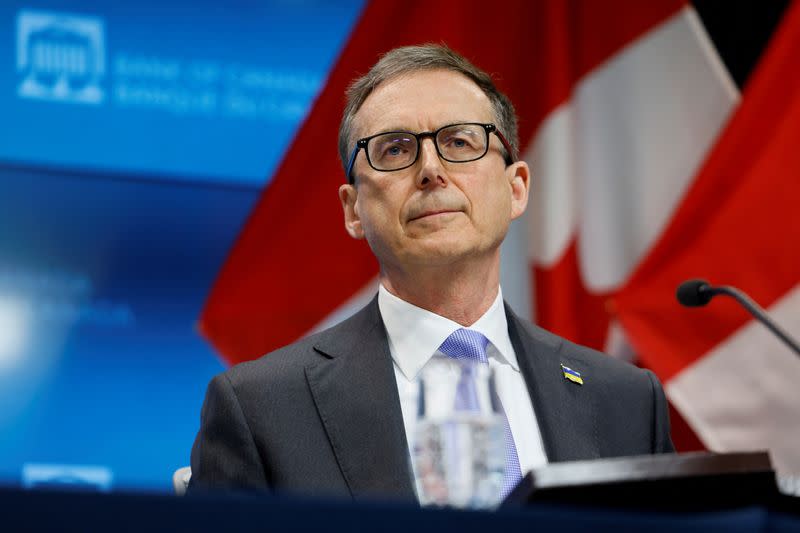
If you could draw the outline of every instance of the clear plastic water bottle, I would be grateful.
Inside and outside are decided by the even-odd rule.
[[[418,379],[418,415],[414,436],[412,457],[419,499],[422,505],[446,506],[489,509],[500,504],[502,484],[506,468],[505,459],[504,420],[499,411],[493,372],[488,365],[433,358],[426,366]],[[468,409],[463,406],[463,398],[459,398],[459,382],[466,378],[474,380],[474,400]]]

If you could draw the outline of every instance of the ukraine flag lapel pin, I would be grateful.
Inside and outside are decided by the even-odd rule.
[[[562,364],[561,366],[564,378],[580,385],[583,385],[584,381],[580,373]]]

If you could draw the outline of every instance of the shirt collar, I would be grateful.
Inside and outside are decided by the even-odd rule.
[[[407,302],[392,294],[381,284],[379,288],[378,303],[381,315],[386,328],[392,357],[396,365],[408,380],[414,380],[419,372],[436,352],[447,337],[462,326],[455,322]],[[489,357],[510,365],[514,370],[518,370],[517,360],[508,333],[507,319],[502,298],[502,291],[498,287],[498,294],[491,306],[470,328],[483,334],[490,342],[487,352]]]

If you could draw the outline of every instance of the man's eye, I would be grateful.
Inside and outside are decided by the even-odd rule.
[[[385,151],[387,155],[395,156],[399,155],[403,153],[403,151],[400,146],[394,145],[395,146],[391,146]]]
[[[454,135],[447,139],[446,145],[451,148],[460,149],[469,148],[473,146],[473,140],[465,136],[456,136]]]

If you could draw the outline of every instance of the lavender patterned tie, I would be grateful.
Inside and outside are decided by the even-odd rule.
[[[486,348],[489,342],[487,338],[478,331],[461,328],[452,333],[439,347],[439,351],[452,358],[458,360],[484,364],[488,364],[488,358]],[[504,421],[505,435],[506,474],[503,481],[502,496],[504,497],[514,488],[521,478],[521,471],[517,451],[506,415],[500,404],[499,409]],[[477,394],[472,369],[469,365],[465,365],[458,386],[455,408],[463,410],[478,410]]]

